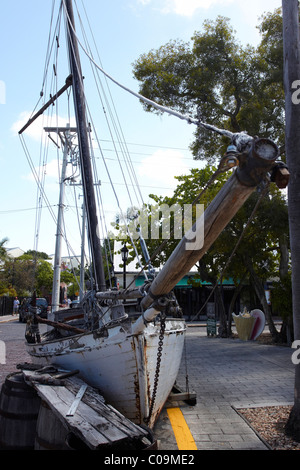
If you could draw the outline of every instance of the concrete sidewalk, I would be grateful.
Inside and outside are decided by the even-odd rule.
[[[182,363],[177,383],[185,391],[186,373],[189,379],[189,390],[197,392],[197,405],[189,406],[183,402],[177,402],[194,439],[198,450],[267,450],[268,448],[237,412],[238,408],[245,408],[257,406],[292,404],[294,397],[294,366],[291,360],[293,350],[287,347],[262,345],[252,341],[242,341],[238,339],[225,339],[206,337],[206,328],[192,327],[187,327],[186,352],[187,362],[184,357]],[[160,450],[178,450],[176,440],[165,407],[154,429],[155,436],[160,442]]]
[[[3,315],[5,316],[0,316],[0,323],[4,322],[13,321],[19,320],[19,315]]]

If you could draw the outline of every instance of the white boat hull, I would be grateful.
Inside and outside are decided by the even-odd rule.
[[[100,336],[95,332],[34,344],[27,343],[28,352],[33,358],[33,362],[41,364],[54,364],[62,368],[70,370],[78,369],[83,380],[100,390],[106,401],[113,406],[125,416],[137,424],[147,424],[151,429],[155,422],[174,385],[180,366],[184,342],[185,328],[184,319],[171,319],[166,321],[166,325],[163,342],[159,376],[156,394],[150,420],[147,421],[151,404],[157,360],[157,356],[160,328],[160,323],[149,323],[141,335],[132,336],[131,331],[131,322],[128,320],[120,325],[107,328],[105,336]]]

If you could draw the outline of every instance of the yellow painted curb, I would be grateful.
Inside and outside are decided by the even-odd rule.
[[[198,450],[196,445],[193,437],[183,415],[180,408],[168,408],[167,411],[170,422],[176,439],[177,445],[179,450]]]

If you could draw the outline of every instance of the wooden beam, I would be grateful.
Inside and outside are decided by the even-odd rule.
[[[189,232],[183,237],[162,269],[152,283],[148,294],[141,302],[141,306],[145,310],[151,305],[157,296],[168,294],[176,285],[206,253],[213,243],[249,197],[273,166],[278,155],[278,150],[276,146],[273,142],[266,139],[259,139],[253,142],[251,151],[246,155],[243,162],[225,184],[211,203]]]
[[[55,328],[59,328],[65,330],[80,334],[85,333],[88,331],[83,329],[82,329],[63,323],[53,321],[46,319],[41,318],[40,316],[36,315],[35,317],[39,323],[48,324],[46,325],[52,326]]]
[[[72,85],[72,75],[70,75],[66,80],[65,85],[53,96],[45,104],[32,118],[28,120],[28,121],[19,132],[19,134],[22,134],[39,116],[52,104]]]

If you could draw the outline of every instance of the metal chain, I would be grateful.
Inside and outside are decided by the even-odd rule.
[[[165,313],[161,313],[161,324],[159,337],[157,355],[156,371],[155,372],[153,391],[152,395],[150,408],[149,413],[149,415],[147,419],[147,422],[149,422],[152,415],[154,405],[157,392],[158,383],[160,371],[161,360],[162,354],[163,344],[165,329],[165,323],[166,317]]]

